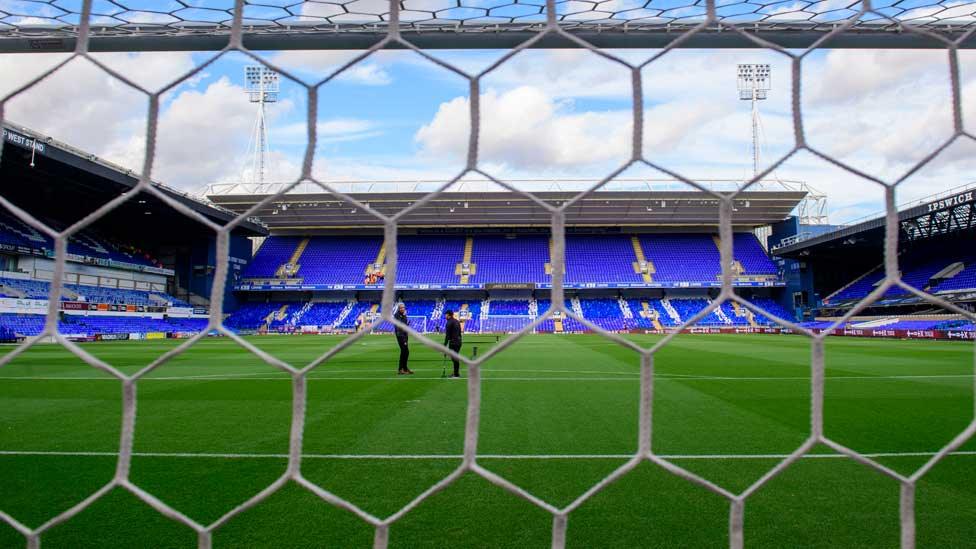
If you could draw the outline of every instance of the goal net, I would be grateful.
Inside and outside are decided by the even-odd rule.
[[[524,315],[491,315],[479,319],[479,331],[482,333],[517,333],[525,329],[532,323],[532,318]]]
[[[885,277],[865,300],[874,300],[896,285],[939,307],[973,318],[973,314],[903,283],[899,270],[897,193],[900,183],[958,139],[973,139],[963,126],[959,64],[960,50],[974,46],[974,17],[958,10],[969,2],[932,1],[922,10],[889,2],[876,11],[868,1],[837,7],[830,3],[783,6],[705,0],[677,9],[655,9],[651,3],[546,1],[493,3],[450,13],[457,3],[411,9],[408,2],[376,0],[370,13],[356,13],[354,3],[291,1],[282,16],[262,18],[255,2],[238,0],[210,9],[205,19],[195,19],[189,2],[164,2],[156,10],[101,12],[105,5],[123,3],[86,0],[75,2],[15,2],[27,11],[16,15],[0,2],[0,52],[66,52],[64,59],[2,98],[0,118],[13,99],[32,96],[40,85],[78,58],[88,59],[148,101],[149,115],[144,138],[132,141],[142,154],[138,186],[83,218],[71,231],[56,230],[0,194],[0,206],[20,221],[55,240],[57,270],[51,283],[45,329],[39,339],[51,337],[84,362],[119,379],[124,397],[116,472],[108,484],[77,505],[35,528],[0,510],[0,520],[22,534],[30,547],[39,547],[47,532],[95,504],[113,489],[124,489],[163,515],[197,532],[200,548],[210,548],[216,530],[292,482],[334,506],[350,511],[375,531],[374,548],[384,549],[395,535],[395,525],[413,509],[466,474],[478,475],[551,516],[551,546],[566,546],[568,519],[579,506],[646,461],[723,497],[728,506],[728,537],[731,548],[747,545],[743,527],[751,496],[820,443],[894,479],[901,489],[899,518],[901,547],[915,547],[915,488],[920,478],[976,432],[975,422],[911,476],[895,473],[873,459],[831,441],[823,427],[825,331],[817,334],[765,311],[734,293],[733,218],[740,204],[735,195],[763,179],[797,152],[807,152],[839,169],[878,183],[886,208]],[[178,127],[159,125],[159,112],[168,90],[203,75],[212,60],[192,67],[155,92],[102,64],[91,51],[238,51],[294,80],[309,96],[310,120],[295,133],[309,140],[294,183],[280,187],[270,201],[305,181],[315,181],[313,166],[326,149],[320,144],[341,142],[342,132],[329,134],[314,116],[323,83],[339,78],[382,49],[410,49],[460,78],[472,94],[463,108],[464,167],[458,177],[442,182],[412,207],[428,204],[463,176],[477,176],[530,199],[545,213],[551,232],[551,310],[534,319],[527,316],[490,316],[478,319],[480,332],[507,333],[492,351],[504,350],[559,312],[562,318],[587,323],[574,313],[564,293],[566,217],[576,201],[549,202],[493,177],[482,155],[481,131],[490,118],[482,98],[490,72],[526,49],[543,47],[578,48],[618,67],[631,78],[633,105],[613,123],[623,128],[629,152],[624,164],[578,195],[585,197],[632,166],[648,167],[675,179],[717,214],[721,265],[720,294],[708,307],[684,322],[690,327],[729,300],[809,338],[811,347],[810,432],[806,441],[755,483],[733,494],[652,451],[653,356],[673,338],[671,333],[647,349],[624,337],[587,325],[593,332],[640,355],[637,451],[623,464],[568,505],[557,507],[479,463],[482,369],[497,353],[472,358],[443,347],[439,337],[426,337],[428,318],[411,316],[408,329],[419,343],[467,364],[467,405],[463,457],[460,466],[395,513],[379,517],[301,476],[308,373],[332,355],[300,368],[283,363],[224,326],[224,298],[231,260],[229,234],[248,214],[220,226],[182,203],[152,179],[158,140]],[[136,436],[137,382],[163,363],[197,344],[212,329],[293,378],[293,411],[286,473],[258,494],[213,523],[199,523],[132,482],[129,473]],[[141,192],[148,193],[217,234],[209,329],[190,339],[147,368],[120,371],[58,334],[59,301],[65,290],[62,274],[72,232],[92,223]],[[648,79],[644,70],[658,58],[678,48],[731,47],[773,50],[789,61],[790,99],[784,118],[791,139],[781,157],[728,193],[713,190],[658,163],[644,151],[645,126],[652,122],[641,98]],[[801,99],[803,63],[811,53],[825,47],[939,49],[945,56],[951,89],[951,132],[904,177],[883,181],[807,144]],[[362,52],[310,85],[267,61],[264,49],[354,49]],[[387,263],[380,315],[365,318],[379,332],[395,327],[397,215],[371,210],[385,230]],[[497,62],[483,72],[472,72],[432,53],[430,49],[504,49]],[[621,58],[611,48],[658,47],[651,59],[636,62]],[[0,359],[2,369],[38,339],[25,342]],[[358,210],[371,209],[330,187],[322,187]],[[505,7],[514,8],[507,16],[492,13]],[[642,263],[638,273],[652,276]],[[5,137],[0,147],[14,146]]]

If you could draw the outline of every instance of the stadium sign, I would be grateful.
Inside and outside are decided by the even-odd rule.
[[[46,144],[37,140],[37,139],[20,134],[4,128],[3,133],[4,141],[29,149],[32,147],[35,152],[42,154],[44,154],[46,149]]]
[[[0,312],[21,313],[26,313],[43,314],[47,312],[49,303],[48,300],[44,300],[21,298],[0,298]]]
[[[484,285],[484,289],[489,290],[532,290],[536,289],[536,284],[532,283],[490,283]]]
[[[974,201],[974,191],[969,191],[945,199],[930,203],[927,206],[927,213],[938,211]]]

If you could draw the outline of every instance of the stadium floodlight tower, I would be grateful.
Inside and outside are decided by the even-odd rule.
[[[752,123],[752,138],[753,176],[757,176],[759,172],[759,122],[758,101],[766,100],[771,87],[771,72],[769,64],[739,64],[737,74],[737,86],[740,100],[751,101]]]
[[[760,156],[761,152],[760,135],[760,118],[758,102],[768,99],[771,88],[771,69],[769,64],[739,64],[737,68],[737,87],[740,100],[751,102],[752,157],[754,178],[760,174]],[[779,186],[791,191],[800,190],[808,194],[799,204],[797,214],[802,225],[823,225],[828,223],[826,208],[827,196],[804,182],[787,182],[774,177]],[[765,188],[767,184],[763,181],[757,181],[757,188]]]
[[[242,169],[242,182],[247,192],[256,193],[265,193],[265,180],[266,170],[269,164],[270,146],[266,115],[266,104],[277,102],[280,89],[278,73],[262,65],[245,66],[245,75],[244,82],[245,92],[250,102],[257,104],[257,112],[245,159],[245,165]]]

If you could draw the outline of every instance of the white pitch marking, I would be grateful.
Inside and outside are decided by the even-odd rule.
[[[666,374],[656,374],[654,379],[664,381],[810,381],[809,377],[800,376],[764,377],[706,376],[677,376]],[[284,373],[277,377],[249,377],[263,374],[215,374],[211,376],[190,376],[146,377],[139,381],[197,381],[206,379],[213,380],[233,380],[238,379],[279,381],[292,379]],[[640,381],[638,376],[621,376],[615,377],[507,377],[485,376],[482,381]],[[939,374],[935,375],[854,376],[824,376],[828,380],[887,380],[910,379],[966,379],[976,377],[976,374]],[[105,381],[120,381],[112,377],[56,376],[4,376],[1,380]],[[308,380],[333,381],[359,381],[363,380],[384,381],[407,379],[402,377],[364,376],[333,377],[327,376],[308,376]],[[441,378],[414,377],[409,379],[416,381],[441,381]]]
[[[315,459],[354,460],[446,460],[463,459],[463,454],[304,454],[302,458]],[[143,457],[245,459],[287,459],[289,454],[265,453],[196,453],[134,452],[132,456]],[[635,454],[539,454],[529,455],[479,454],[478,459],[548,460],[591,459],[632,459]],[[761,459],[786,459],[792,454],[656,454],[660,458],[678,460],[738,460]],[[0,456],[54,456],[77,457],[119,457],[117,452],[30,451],[0,450]],[[863,453],[862,456],[870,458],[931,457],[939,452],[884,452],[882,453]],[[842,454],[806,454],[801,458],[810,459],[841,459],[850,457]],[[958,451],[947,454],[954,456],[976,456],[976,451]]]

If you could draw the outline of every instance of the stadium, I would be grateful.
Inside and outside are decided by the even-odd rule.
[[[269,151],[269,129],[287,134],[271,109],[288,68],[270,67],[251,52],[244,68],[246,93],[257,113],[240,180],[212,183],[197,191],[153,179],[153,154],[125,163],[44,127],[16,123],[15,91],[0,106],[0,547],[893,547],[976,547],[976,184],[960,179],[925,192],[896,193],[930,158],[890,185],[802,143],[765,169],[758,106],[764,65],[739,65],[739,99],[752,100],[751,176],[688,179],[641,156],[640,124],[633,122],[633,158],[606,178],[527,179],[496,177],[479,163],[477,121],[492,92],[463,104],[472,112],[466,169],[447,179],[333,180],[313,176],[313,156],[338,154],[345,141],[283,88],[280,97],[310,112],[300,178],[285,184],[263,177],[293,159]],[[382,1],[381,29],[350,5],[313,23],[315,7],[241,1],[228,8],[188,4],[128,11],[86,0],[81,6],[0,6],[0,54],[34,51],[229,50],[366,50],[350,67],[391,41],[408,50],[550,47],[672,49],[671,32],[705,48],[756,47],[755,37],[736,29],[713,1],[700,30],[679,15],[667,21],[587,24],[551,2],[531,8],[561,15],[523,25],[522,2],[483,8],[506,22],[482,28],[460,14],[433,10],[430,18],[399,20],[413,9]],[[843,170],[873,181],[884,202],[879,211],[828,224],[825,193],[773,173],[803,147]],[[817,49],[826,34],[853,48],[934,47],[878,25],[861,11],[853,27],[768,23],[761,38]],[[951,56],[972,44],[947,24]],[[464,345],[448,346],[450,314],[458,320]],[[151,94],[151,109],[175,108],[180,99]],[[153,113],[146,151],[169,147],[155,132]],[[626,169],[641,161],[660,177],[629,176]],[[98,25],[64,26],[72,14],[97,17]],[[224,70],[210,60],[182,78]],[[932,158],[966,135],[958,111],[956,133]],[[410,376],[397,367],[408,341]],[[351,115],[340,126],[351,135],[358,131]],[[454,359],[460,363],[461,381],[449,376]]]

